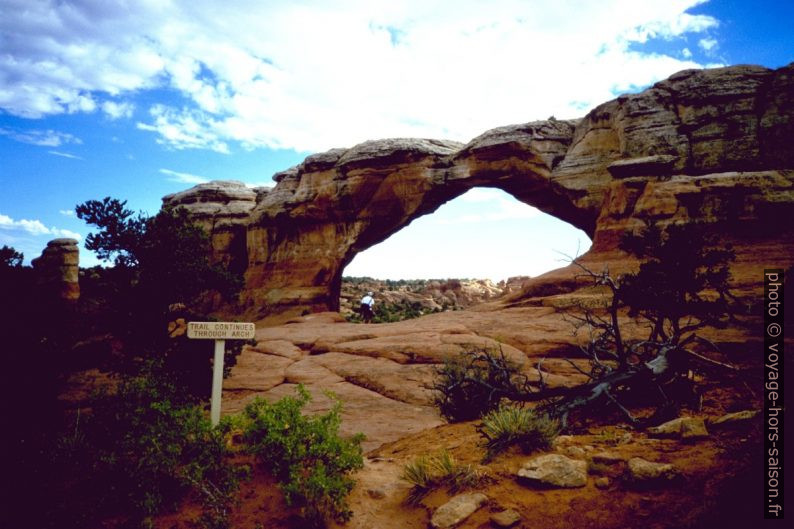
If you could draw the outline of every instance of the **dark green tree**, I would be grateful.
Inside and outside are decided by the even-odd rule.
[[[100,259],[113,261],[118,268],[132,270],[131,279],[137,285],[139,295],[145,297],[147,305],[161,310],[174,303],[193,303],[202,292],[215,290],[230,298],[240,289],[241,281],[222,267],[209,263],[210,247],[209,238],[201,227],[191,222],[184,208],[165,208],[153,217],[147,217],[141,213],[135,214],[125,207],[126,202],[106,197],[102,201],[90,200],[76,207],[77,217],[98,228],[98,232],[89,234],[85,241],[86,248],[95,252]]]
[[[171,307],[177,304],[194,319],[206,320],[195,307],[204,292],[215,291],[230,299],[239,291],[242,281],[219,264],[210,263],[211,248],[209,238],[200,226],[193,224],[185,209],[165,208],[151,218],[127,209],[125,201],[107,197],[101,201],[91,200],[76,207],[77,216],[99,229],[86,238],[86,248],[96,252],[101,259],[112,261],[115,266],[104,271],[95,271],[98,278],[89,288],[102,292],[104,300],[97,312],[110,312],[111,332],[123,339],[130,358],[134,356],[154,356],[166,358],[163,366],[192,394],[202,398],[209,393],[208,355],[212,352],[205,342],[169,339],[166,332]]]
[[[13,268],[17,268],[22,266],[24,255],[13,248],[5,245],[0,250],[0,269]]]
[[[664,232],[656,225],[648,223],[640,232],[626,234],[621,243],[621,248],[642,260],[639,271],[622,277],[617,295],[619,301],[629,309],[629,315],[647,320],[651,325],[650,341],[668,341],[673,344],[686,344],[697,339],[696,331],[706,326],[724,328],[729,322],[733,312],[731,305],[734,300],[728,289],[729,273],[728,263],[736,257],[730,246],[722,246],[699,225],[671,225]]]

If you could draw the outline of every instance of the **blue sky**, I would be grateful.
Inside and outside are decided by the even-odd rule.
[[[549,117],[579,117],[595,105],[628,91],[637,91],[682,69],[745,63],[779,67],[794,61],[794,1],[735,2],[719,0],[494,1],[319,2],[101,1],[0,0],[0,242],[24,252],[27,261],[39,255],[48,240],[62,236],[84,238],[90,230],[72,213],[76,204],[106,195],[128,200],[131,209],[156,213],[162,196],[210,179],[235,179],[251,185],[272,185],[271,174],[300,162],[307,154],[383,137],[434,137],[466,141],[492,127]],[[345,273],[381,277],[503,277],[538,273],[558,265],[559,254],[585,250],[589,242],[583,233],[493,190],[477,190],[448,204],[356,258]],[[83,250],[81,263],[92,266],[97,260]]]

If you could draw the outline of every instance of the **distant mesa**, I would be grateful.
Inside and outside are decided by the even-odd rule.
[[[794,209],[794,150],[789,146],[794,133],[794,64],[775,70],[754,66],[682,71],[640,93],[624,95],[596,107],[582,119],[538,121],[492,129],[466,144],[428,139],[391,139],[368,141],[348,149],[335,149],[307,157],[300,165],[276,174],[274,188],[249,189],[237,181],[214,181],[163,198],[164,206],[182,205],[210,232],[214,258],[246,276],[241,308],[250,318],[280,313],[286,317],[310,311],[338,310],[343,271],[356,254],[382,241],[412,222],[474,187],[495,187],[586,232],[594,242],[585,259],[589,262],[614,262],[625,258],[616,248],[622,234],[651,219],[663,224],[705,222],[736,248],[737,256],[734,278],[739,287],[757,291],[760,279],[754,271],[767,262],[787,267],[794,263],[794,229],[788,221]],[[527,281],[521,295],[549,294],[572,285],[573,271],[561,270]]]

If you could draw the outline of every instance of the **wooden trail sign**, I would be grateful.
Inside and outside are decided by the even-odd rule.
[[[234,339],[253,339],[255,336],[255,323],[225,322],[188,322],[188,328],[187,330],[188,338],[197,339],[213,339],[217,340]]]
[[[189,339],[211,339],[215,340],[211,405],[211,422],[214,427],[219,423],[220,417],[223,374],[223,364],[226,339],[253,339],[255,335],[255,323],[223,322],[188,322],[187,334]]]

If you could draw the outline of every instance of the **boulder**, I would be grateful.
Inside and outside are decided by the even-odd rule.
[[[546,454],[534,458],[524,463],[517,473],[519,480],[526,483],[554,487],[569,488],[584,487],[587,482],[587,465],[585,461],[572,459],[560,454]]]
[[[512,509],[508,509],[491,515],[490,520],[493,526],[504,528],[508,528],[513,526],[521,520],[521,517],[519,513]]]
[[[749,424],[760,412],[757,410],[744,410],[737,412],[729,413],[717,418],[715,418],[709,421],[709,426],[713,428],[724,428]]]
[[[431,527],[435,529],[449,529],[458,525],[480,508],[489,498],[481,493],[464,493],[456,496],[436,509],[431,518]]]
[[[648,428],[647,432],[652,436],[661,437],[676,438],[684,440],[692,440],[704,438],[710,436],[705,425],[704,419],[693,417],[680,417],[667,422],[655,427]]]
[[[671,481],[677,477],[678,473],[672,464],[651,462],[635,456],[628,461],[627,472],[627,477],[630,482],[637,485],[646,484],[656,484]]]
[[[617,454],[610,452],[600,452],[593,454],[590,458],[593,463],[605,465],[615,465],[623,463],[625,461],[623,457]]]

